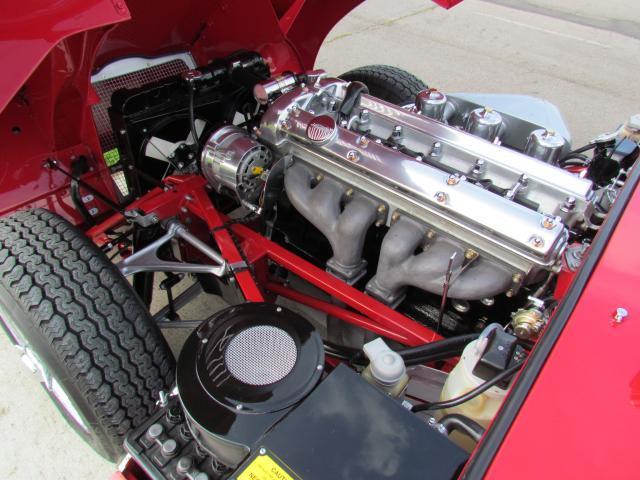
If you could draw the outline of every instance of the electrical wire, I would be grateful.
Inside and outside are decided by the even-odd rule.
[[[523,361],[515,364],[494,377],[463,395],[444,401],[431,403],[427,402],[413,406],[411,410],[413,412],[427,411],[451,408],[467,402],[468,401],[476,397],[490,388],[504,380],[508,379],[516,373],[522,366],[524,362]]]
[[[479,336],[478,332],[470,334],[460,335],[432,342],[414,347],[396,350],[397,353],[406,360],[416,357],[422,357],[446,351],[460,351],[470,342],[477,339]]]
[[[591,159],[585,155],[581,154],[569,154],[559,161],[558,164],[561,168],[565,168],[571,166],[586,166],[591,163]]]
[[[583,146],[577,149],[571,151],[560,160],[561,161],[571,156],[581,154],[585,152],[589,151],[595,148],[600,144],[598,143],[590,143],[588,144]]]
[[[406,366],[410,366],[421,365],[426,363],[447,360],[461,355],[463,348],[458,348],[453,350],[439,352],[426,355],[418,357],[413,357],[404,361]]]

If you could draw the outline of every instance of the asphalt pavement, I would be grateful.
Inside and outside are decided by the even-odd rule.
[[[550,0],[467,0],[448,12],[425,0],[395,1],[367,0],[333,29],[319,53],[316,66],[337,75],[357,66],[383,63],[402,67],[444,92],[474,92],[527,94],[546,99],[557,105],[563,113],[577,147],[602,132],[613,130],[630,115],[640,111],[640,89],[637,82],[640,72],[640,3],[633,0],[572,0],[561,2]],[[4,336],[0,337],[0,479],[107,479],[116,467],[94,454],[66,425],[32,374],[28,372]],[[185,319],[203,318],[220,304],[215,299],[209,298],[192,303],[181,312]],[[187,332],[171,331],[170,343],[177,353]]]

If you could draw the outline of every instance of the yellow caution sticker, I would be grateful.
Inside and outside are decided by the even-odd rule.
[[[268,454],[259,455],[253,459],[249,465],[243,470],[237,478],[237,480],[297,480],[299,477],[294,478]]]

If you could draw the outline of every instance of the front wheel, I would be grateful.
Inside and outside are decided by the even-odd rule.
[[[149,313],[126,280],[104,254],[79,231],[65,220],[49,211],[39,209],[20,212],[0,220],[0,322],[28,366],[39,375],[42,385],[73,428],[101,455],[114,461],[122,454],[123,438],[130,430],[143,422],[154,410],[159,390],[170,390],[174,376],[174,360],[167,344]]]
[[[370,65],[357,68],[340,75],[340,78],[347,81],[359,81],[365,84],[368,88],[371,95],[394,104],[402,106],[409,104],[413,104],[417,93],[428,88],[424,82],[405,70],[395,67],[387,65]]]

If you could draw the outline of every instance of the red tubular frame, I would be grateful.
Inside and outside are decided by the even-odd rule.
[[[407,343],[407,338],[393,330],[384,327],[359,314],[351,312],[338,306],[297,291],[285,285],[273,282],[269,282],[265,285],[267,290],[276,294],[325,313],[378,334],[399,342]]]
[[[428,343],[441,338],[436,332],[401,314],[285,249],[243,224],[232,224],[228,228],[223,228],[228,218],[216,209],[210,200],[206,182],[201,176],[168,177],[165,189],[156,188],[131,205],[128,209],[140,209],[146,214],[154,213],[162,220],[173,217],[185,221],[191,214],[201,219],[213,237],[222,255],[229,264],[236,264],[245,260],[254,268],[255,276],[248,270],[234,272],[238,285],[246,299],[253,302],[265,302],[265,293],[277,294],[313,308],[355,325],[410,346]],[[302,293],[270,280],[267,273],[268,260],[275,263],[346,305],[342,307]],[[105,232],[124,222],[124,218],[117,213],[86,233],[97,244],[105,243]],[[232,237],[230,230],[237,239],[240,249]]]

